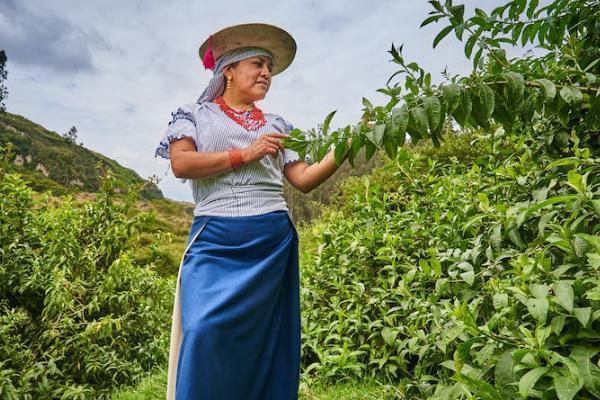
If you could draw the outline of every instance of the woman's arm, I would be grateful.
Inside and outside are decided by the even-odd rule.
[[[304,161],[289,163],[284,169],[284,175],[291,185],[304,193],[308,193],[317,187],[331,176],[338,168],[337,164],[335,162],[334,151],[330,151],[323,160],[310,166]],[[342,160],[342,163],[347,157],[348,153],[347,151]]]
[[[206,178],[223,173],[232,169],[229,158],[228,152],[205,152],[201,153],[197,151],[194,140],[185,136],[184,138],[173,141],[170,146],[170,151],[171,167],[174,174],[177,178],[197,179]]]
[[[170,151],[171,167],[175,176],[179,178],[194,179],[199,179],[211,177],[223,173],[232,169],[229,157],[228,151],[218,152],[198,152],[193,139],[189,137],[182,137],[184,138],[174,140],[170,145]],[[286,134],[274,133],[264,135],[252,142],[250,146],[242,150],[242,160],[244,164],[256,161],[268,154],[277,157],[278,150],[283,150],[283,146],[280,139],[288,137]]]

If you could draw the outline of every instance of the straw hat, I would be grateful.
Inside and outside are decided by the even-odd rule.
[[[286,69],[291,63],[294,58],[297,46],[295,41],[289,33],[282,29],[272,25],[260,23],[251,23],[231,26],[223,29],[210,36],[199,48],[199,55],[205,67],[209,69],[213,69],[215,60],[228,51],[243,47],[258,47],[263,48],[271,52],[274,57],[273,61],[274,65],[272,75],[276,75]]]

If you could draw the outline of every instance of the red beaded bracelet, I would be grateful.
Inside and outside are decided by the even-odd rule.
[[[233,169],[236,169],[243,165],[242,153],[241,150],[230,150],[228,151],[230,163]]]

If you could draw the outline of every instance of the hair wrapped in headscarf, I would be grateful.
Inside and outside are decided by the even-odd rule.
[[[198,104],[212,101],[220,96],[224,93],[225,85],[223,77],[223,69],[230,64],[255,56],[266,56],[273,60],[273,54],[264,48],[254,47],[245,47],[233,50],[224,54],[219,58],[214,66],[210,65],[205,62],[205,67],[208,69],[212,69],[214,74],[208,85],[200,96],[197,101]]]

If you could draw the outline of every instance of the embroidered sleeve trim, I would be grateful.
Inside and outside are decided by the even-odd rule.
[[[170,144],[173,140],[177,139],[181,139],[184,137],[190,137],[195,140],[193,136],[187,133],[183,132],[174,132],[176,133],[169,134],[160,142],[155,152],[155,157],[159,156],[166,159],[169,159],[169,150]]]
[[[194,124],[195,124],[195,121],[192,114],[189,112],[184,111],[183,109],[179,108],[176,112],[172,113],[171,114],[173,118],[172,119],[168,124],[169,126],[179,119],[184,119],[188,120]]]
[[[155,151],[155,157],[159,156],[166,159],[170,158],[169,152],[169,148],[172,141],[176,139],[181,139],[184,137],[190,137],[195,140],[194,136],[190,132],[186,132],[186,130],[181,130],[178,132],[170,132],[171,130],[175,131],[176,130],[175,126],[172,126],[176,121],[181,120],[186,120],[190,122],[195,125],[195,120],[191,112],[186,111],[182,108],[178,108],[177,111],[171,113],[172,119],[168,124],[167,132],[160,142],[158,146]]]

